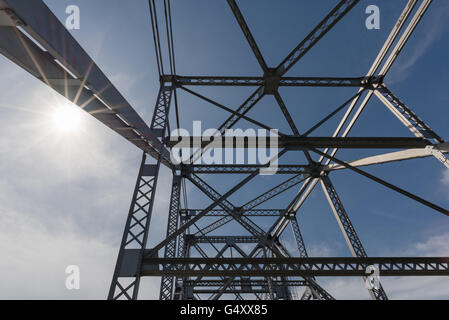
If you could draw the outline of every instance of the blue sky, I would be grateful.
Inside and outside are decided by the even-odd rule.
[[[0,251],[8,258],[1,261],[0,298],[105,298],[111,277],[141,155],[139,150],[86,114],[82,114],[82,126],[79,132],[68,134],[55,130],[50,116],[64,101],[44,85],[2,56],[0,60],[2,95],[0,99],[0,168],[3,178],[0,182]],[[147,5],[147,1],[94,0],[45,0],[46,5],[64,22],[66,5],[77,4],[81,11],[81,30],[70,31],[135,109],[149,122],[158,88],[158,81]],[[449,221],[446,217],[351,172],[336,172],[331,177],[369,256],[409,255],[448,255]],[[225,1],[196,0],[192,1],[172,1],[177,72],[181,75],[262,75],[257,62]],[[449,28],[444,22],[449,12],[449,3],[435,0],[386,79],[387,85],[443,138],[448,138],[447,113],[449,94],[445,86],[448,82]],[[364,76],[406,3],[400,0],[388,1],[369,0],[361,2],[286,75],[293,76]],[[303,39],[334,5],[337,1],[247,1],[237,2],[269,66],[274,67]],[[449,175],[437,160],[428,158],[370,168],[366,170],[444,207],[449,208]],[[328,204],[320,188],[316,189],[306,203],[300,219],[303,234],[311,255],[348,256],[349,252]],[[280,88],[281,93],[300,131],[304,131],[355,93],[354,89]],[[374,97],[352,132],[352,136],[411,136],[407,129]],[[449,298],[448,279],[382,279],[388,294],[395,298]],[[179,92],[182,127],[191,130],[192,120],[202,120],[204,128],[218,126],[226,114],[192,96]],[[157,240],[164,234],[170,181],[168,170],[163,170],[157,192],[158,198],[153,216],[151,234]],[[369,298],[360,279],[325,279],[321,282],[337,298]],[[287,133],[288,128],[272,97],[268,95],[248,115]],[[234,109],[252,92],[253,88],[219,88],[193,88]],[[282,180],[261,178],[230,199],[237,205],[248,197],[255,196]],[[81,269],[81,291],[69,291],[64,288],[65,266],[76,263]],[[365,7],[376,3],[381,9],[381,30],[365,29]],[[157,279],[144,279],[142,298],[156,298],[159,292]],[[206,180],[225,193],[241,176]],[[286,206],[297,190],[293,189],[266,205],[274,208]],[[204,207],[209,203],[191,187],[188,195],[193,206]],[[362,157],[373,152],[342,152],[338,155],[345,160]],[[336,125],[336,119],[315,134],[321,135],[331,134]],[[245,128],[249,125],[243,121],[238,126]]]

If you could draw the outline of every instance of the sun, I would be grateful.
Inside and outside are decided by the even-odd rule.
[[[81,112],[78,107],[73,106],[68,104],[62,104],[54,109],[52,116],[52,121],[55,128],[59,131],[65,133],[73,133],[79,131],[81,124]]]

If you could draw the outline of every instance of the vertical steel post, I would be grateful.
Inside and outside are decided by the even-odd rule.
[[[133,300],[137,299],[141,277],[142,265],[142,261],[145,251],[147,242],[155,196],[156,187],[160,168],[162,150],[158,150],[160,153],[155,165],[147,163],[147,157],[144,152],[141,164],[126,223],[116,264],[108,296],[108,300],[114,300],[122,298]],[[161,139],[165,133],[168,121],[168,115],[172,92],[172,86],[167,86],[162,83],[160,88],[155,107],[152,121],[150,129],[155,135]]]

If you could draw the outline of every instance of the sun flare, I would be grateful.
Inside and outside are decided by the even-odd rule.
[[[53,112],[52,117],[52,121],[54,126],[58,131],[66,133],[71,133],[75,132],[79,130],[81,125],[81,116],[80,111],[77,107],[65,104],[57,107]]]

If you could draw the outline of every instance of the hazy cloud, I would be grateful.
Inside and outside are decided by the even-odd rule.
[[[425,24],[425,28],[421,25],[418,26],[414,36],[419,37],[419,41],[412,47],[406,45],[403,52],[400,54],[405,57],[399,58],[388,77],[388,83],[395,83],[406,79],[410,74],[416,62],[435,44],[448,29],[446,27],[446,21],[449,14],[449,2],[445,1],[440,1],[433,4],[427,13],[426,21],[422,21],[421,24]]]

